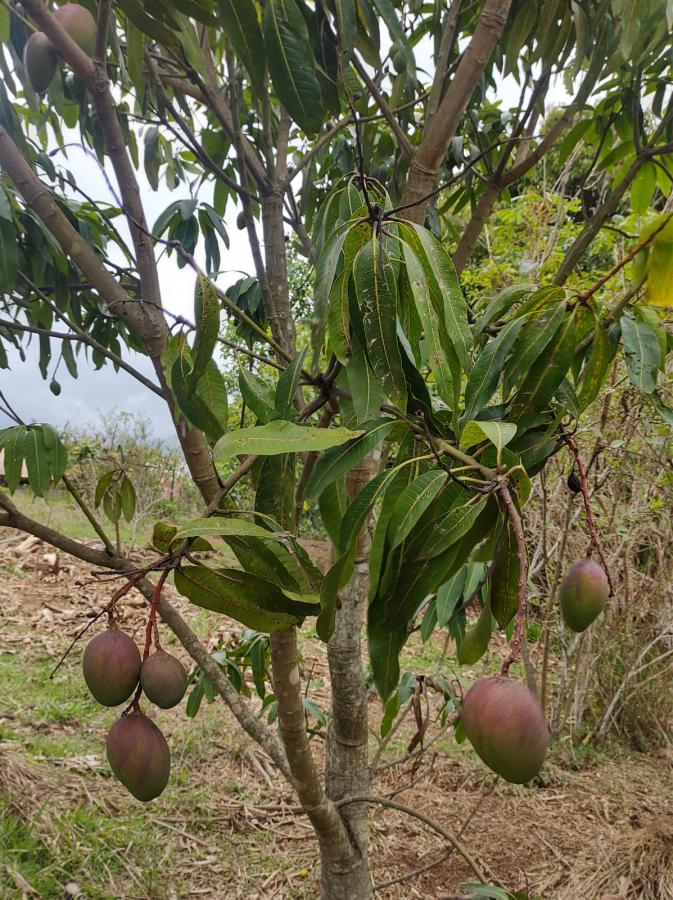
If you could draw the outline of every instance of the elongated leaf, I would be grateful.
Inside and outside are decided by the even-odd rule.
[[[266,61],[274,88],[281,102],[298,125],[309,134],[317,132],[321,127],[323,119],[321,90],[316,74],[313,53],[306,36],[306,27],[295,0],[269,0],[265,5],[263,29]]]
[[[437,622],[440,627],[446,627],[462,597],[465,586],[468,571],[467,566],[463,566],[450,579],[440,586],[437,592],[436,606],[437,614]]]
[[[368,628],[368,648],[373,678],[380,697],[385,701],[396,688],[400,677],[399,654],[408,636],[407,626],[391,629],[386,625],[370,622]]]
[[[301,426],[287,421],[277,420],[261,426],[246,428],[226,434],[218,440],[212,452],[216,461],[221,461],[240,454],[271,455],[286,453],[325,450],[358,438],[364,432],[349,430],[345,428],[320,428],[309,426]]]
[[[425,252],[425,258],[438,287],[440,296],[443,302],[443,312],[447,330],[463,370],[467,372],[470,368],[470,353],[473,342],[472,334],[468,323],[467,308],[453,263],[451,258],[431,232],[419,225],[415,225],[414,229]]]
[[[578,394],[578,402],[581,410],[585,409],[591,404],[598,394],[613,356],[611,344],[606,329],[597,317],[595,325],[594,336],[587,360],[582,373],[581,385]]]
[[[281,374],[278,380],[275,394],[274,419],[290,418],[289,413],[293,406],[294,398],[298,389],[304,360],[308,351],[305,347],[294,359]]]
[[[136,504],[136,497],[135,490],[132,483],[125,474],[120,484],[119,493],[121,509],[123,515],[126,521],[130,522],[135,514]]]
[[[358,339],[354,336],[352,344],[352,354],[346,371],[350,390],[353,400],[353,405],[358,423],[367,422],[379,413],[381,405],[385,402],[385,393],[380,381],[375,375],[369,364],[365,353]]]
[[[355,46],[357,30],[356,27],[357,18],[356,7],[356,0],[335,0],[335,5],[340,43],[342,48],[352,48]]]
[[[500,536],[496,547],[491,578],[491,608],[494,616],[501,628],[505,629],[518,610],[518,587],[520,568],[517,540],[509,519]]]
[[[660,361],[660,346],[656,332],[649,324],[635,319],[628,315],[622,317],[620,321],[624,351],[629,379],[634,386],[644,393],[651,394],[656,388],[657,373]]]
[[[487,600],[474,626],[467,632],[457,648],[457,660],[462,665],[474,665],[484,654],[489,644],[492,628],[492,616],[490,604],[490,600]]]
[[[349,365],[349,353],[351,344],[350,331],[350,298],[349,293],[352,287],[351,274],[351,269],[344,268],[337,277],[332,286],[329,297],[329,305],[327,317],[329,340],[329,347],[343,365]]]
[[[374,504],[393,480],[397,473],[394,469],[388,469],[380,473],[367,483],[353,499],[344,514],[339,533],[337,545],[342,553],[346,553],[356,543],[358,535],[366,522]]]
[[[41,427],[37,426],[26,429],[24,449],[27,473],[30,487],[36,496],[42,497],[51,480],[49,468],[49,458]]]
[[[15,492],[20,482],[25,454],[25,448],[27,429],[23,426],[16,426],[8,430],[3,439],[3,456],[5,480],[11,495]]]
[[[230,616],[248,627],[265,632],[272,632],[300,624],[303,616],[311,612],[311,607],[305,607],[288,599],[271,583],[249,573],[233,569],[210,570],[197,566],[186,566],[175,570],[175,585],[178,591],[189,599],[193,604],[212,611]]]
[[[319,507],[321,518],[330,539],[337,547],[340,543],[340,533],[342,520],[349,503],[344,478],[340,478],[327,486],[321,493],[319,497]]]
[[[385,439],[396,423],[393,419],[386,418],[373,420],[363,425],[362,431],[349,433],[356,436],[344,445],[331,450],[319,459],[307,484],[305,494],[307,499],[317,498],[327,486],[341,477]],[[342,432],[346,429],[337,429]]]
[[[447,334],[444,321],[437,313],[432,300],[431,291],[425,269],[410,243],[404,241],[403,248],[409,282],[423,330],[428,363],[435,378],[438,394],[452,411],[457,405],[456,393],[459,393],[460,381],[460,373],[453,348]]]
[[[196,327],[196,333],[192,353],[192,362],[193,368],[188,381],[188,394],[192,393],[212,358],[219,334],[220,312],[219,299],[212,283],[206,278],[199,274],[196,282],[194,308]]]
[[[245,536],[250,536],[265,540],[280,541],[287,539],[287,533],[280,531],[271,531],[250,521],[239,518],[226,518],[217,515],[216,517],[196,519],[179,528],[174,536],[174,540],[182,540],[189,537],[206,536],[236,537]]]
[[[475,364],[469,375],[465,391],[465,418],[469,420],[474,418],[489,401],[493,395],[499,382],[506,359],[524,322],[520,319],[516,319],[506,325],[495,339],[489,341],[479,355]]]
[[[17,235],[12,222],[0,217],[0,290],[5,293],[9,293],[14,290],[16,282],[18,266],[18,250]]]
[[[355,259],[353,275],[358,302],[361,307],[367,354],[387,396],[402,409],[406,408],[406,385],[397,338],[397,298],[394,268],[382,243],[373,235],[371,239],[360,251]]]
[[[270,420],[274,410],[274,395],[271,389],[245,367],[241,366],[239,370],[239,386],[244,401],[263,425]]]
[[[264,514],[274,519],[283,527],[289,531],[294,527],[295,519],[295,470],[296,454],[290,453],[268,455],[257,463],[258,468],[257,473],[255,499],[255,509]]]
[[[562,323],[553,339],[555,353],[543,354],[530,369],[513,400],[512,408],[516,418],[528,412],[543,410],[552,398],[571,365],[575,354],[576,342],[575,317],[571,312]]]
[[[211,440],[216,438],[228,429],[228,400],[226,384],[214,360],[208,360],[205,371],[197,383],[194,401],[207,410],[209,415],[209,422],[214,420],[218,426],[211,425],[207,433]]]
[[[323,580],[320,595],[321,610],[316,621],[316,631],[320,639],[326,643],[330,638],[334,630],[335,624],[336,608],[339,590],[347,583],[352,573],[356,546],[354,543],[349,550],[337,560],[326,574]]]
[[[54,483],[60,480],[66,469],[68,461],[68,452],[60,437],[53,427],[47,424],[41,424],[41,428],[47,453],[47,458],[49,470]]]
[[[316,263],[314,301],[316,316],[322,321],[326,318],[328,311],[328,303],[331,307],[331,296],[333,288],[337,288],[335,277],[345,241],[349,234],[348,227],[342,226],[340,230],[327,237]],[[349,276],[348,268],[344,267],[341,273],[341,281]],[[339,324],[337,319],[331,324]],[[341,332],[341,342],[343,342],[343,332]],[[348,287],[346,279],[345,287],[346,291]]]
[[[550,314],[531,319],[527,321],[516,342],[511,356],[505,368],[505,396],[522,381],[534,363],[546,349],[557,332],[566,314],[564,303],[560,303]]]
[[[264,43],[257,17],[257,12],[253,0],[217,0],[221,13],[220,20],[221,26],[234,47],[236,54],[248,71],[255,87],[260,92],[263,88],[263,84],[265,64]]]
[[[448,475],[444,470],[432,469],[418,476],[402,493],[398,499],[392,512],[388,527],[390,544],[393,548],[405,540],[429,505],[435,498],[446,482]]]
[[[423,545],[419,553],[419,558],[425,559],[440,555],[457,542],[470,530],[486,506],[487,498],[481,497],[475,502],[463,505],[451,510],[444,518],[439,521],[433,529],[431,534]]]

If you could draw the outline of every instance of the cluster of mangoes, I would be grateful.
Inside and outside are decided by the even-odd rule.
[[[491,676],[480,679],[468,691],[462,703],[461,721],[465,732],[477,754],[489,768],[511,783],[523,784],[535,776],[540,770],[547,754],[549,739],[549,730],[542,708],[533,693],[524,685],[500,676]],[[582,632],[594,621],[604,608],[609,596],[609,583],[603,567],[589,557],[575,562],[564,577],[559,591],[562,616],[567,626],[575,632]]]
[[[160,648],[143,660],[133,639],[113,622],[108,629],[95,637],[86,645],[83,657],[83,670],[86,683],[94,698],[105,707],[119,706],[130,699],[140,686],[148,700],[163,709],[173,708],[182,700],[187,688],[187,675],[183,666],[175,657]],[[153,721],[141,712],[135,701],[130,712],[122,715],[109,731],[106,741],[107,758],[115,776],[136,799],[145,802],[155,798],[161,794],[167,784],[170,772],[170,752],[163,734]]]
[[[58,55],[47,35],[40,31],[33,33],[25,44],[23,56],[24,65],[31,85],[38,94],[47,90],[55,74],[58,63]],[[96,22],[91,13],[84,7],[74,3],[67,3],[54,11],[54,17],[73,40],[87,55],[92,56],[95,50],[97,29]]]

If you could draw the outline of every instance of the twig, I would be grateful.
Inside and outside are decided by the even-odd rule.
[[[599,556],[608,581],[610,598],[614,595],[614,588],[608,564],[601,545],[596,528],[590,501],[587,473],[576,444],[572,436],[564,434],[563,439],[573,454],[576,462],[587,521],[590,533],[590,542],[587,552],[587,557],[591,557],[594,548]]]

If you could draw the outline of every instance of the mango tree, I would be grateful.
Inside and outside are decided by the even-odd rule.
[[[75,375],[83,357],[122,368],[167,403],[191,478],[203,497],[203,515],[195,521],[155,524],[152,556],[139,568],[120,551],[68,475],[67,451],[49,420],[25,424],[12,403],[11,380],[0,399],[13,424],[1,433],[8,491],[0,492],[0,525],[26,531],[96,567],[124,576],[106,609],[109,619],[133,586],[151,601],[143,659],[159,654],[158,621],[173,631],[242,727],[267,752],[316,829],[324,898],[369,897],[368,811],[372,798],[362,637],[388,724],[399,706],[400,653],[421,616],[424,629],[449,628],[461,666],[478,662],[497,628],[511,641],[499,678],[479,689],[456,728],[468,735],[485,762],[511,781],[530,779],[543,760],[548,738],[539,705],[508,674],[519,658],[527,610],[525,510],[533,479],[553,454],[569,451],[585,498],[589,533],[587,556],[599,560],[598,584],[567,586],[571,622],[586,622],[583,597],[600,613],[606,578],[575,432],[619,353],[631,379],[669,422],[672,416],[656,386],[670,343],[656,308],[672,304],[673,264],[673,98],[666,78],[672,46],[669,3],[490,0],[475,4],[378,0],[123,0],[61,5],[12,0],[0,8],[0,284],[0,367],[31,338],[40,343],[39,369],[58,394],[53,358]],[[596,192],[572,213],[572,240],[560,248],[558,269],[541,284],[510,280],[494,295],[462,290],[459,275],[488,254],[488,218],[551,153],[569,181],[579,147],[587,151]],[[277,729],[267,726],[161,590],[168,575],[189,601],[269,636]],[[297,653],[297,631],[312,625],[327,646],[331,696],[324,776],[318,770],[307,731]],[[62,481],[99,533],[101,547],[80,543],[21,513],[12,500],[24,464],[35,495]],[[108,742],[110,762],[123,781],[134,749],[157,757],[152,784],[127,781],[140,800],[157,795],[168,777],[166,750],[158,737],[139,735],[141,685]],[[194,320],[168,314],[157,274],[163,253],[194,272]],[[73,133],[109,173],[110,194],[93,198],[83,191],[66,150]],[[112,520],[134,515],[133,486],[122,469],[101,478],[95,504]],[[255,272],[233,286],[220,276],[233,217],[248,237]],[[333,547],[329,570],[318,569],[300,544],[305,507],[316,504]],[[313,272],[313,314],[298,328],[288,272],[288,255],[304,257]],[[600,280],[588,281],[592,249],[616,226],[627,242],[621,255],[607,257]],[[221,356],[239,360],[243,417],[231,422]],[[155,223],[146,220],[146,196],[163,185],[177,195]],[[204,556],[221,539],[239,566],[213,569]],[[253,487],[254,510],[237,508],[231,492],[244,479]],[[460,713],[460,699],[446,680],[436,680],[450,710]],[[133,368],[129,348],[150,358],[153,379]],[[514,761],[508,742],[528,738],[527,759]],[[138,682],[141,661],[130,650],[130,693]],[[499,732],[488,712],[494,703],[508,719]],[[237,337],[221,332],[223,312],[237,325]],[[501,84],[517,96],[511,105],[495,99]],[[480,615],[467,627],[466,612],[474,605]],[[551,243],[561,222],[548,222]]]

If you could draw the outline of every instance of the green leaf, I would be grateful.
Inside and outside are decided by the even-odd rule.
[[[320,639],[327,644],[334,630],[335,624],[336,608],[339,590],[347,583],[352,573],[356,547],[353,543],[349,551],[336,560],[323,579],[320,595],[321,611],[316,620],[316,631]]]
[[[0,289],[5,293],[9,293],[15,289],[18,267],[18,248],[17,235],[12,222],[1,217],[0,222]]]
[[[186,349],[174,363],[171,372],[170,383],[179,407],[192,424],[203,431],[211,442],[216,442],[226,428],[226,410],[224,423],[221,418],[223,411],[220,403],[213,409],[209,404],[213,396],[215,390],[222,401],[223,382],[219,383],[222,378],[213,359],[208,362],[207,373],[199,381],[195,391],[190,392],[191,366],[189,351]]]
[[[213,353],[219,336],[220,318],[220,306],[218,297],[214,286],[210,280],[199,274],[197,278],[195,293],[194,308],[196,327],[196,333],[192,353],[192,371],[188,381],[187,391],[189,395],[193,392],[199,380],[212,360]]]
[[[321,518],[330,539],[337,547],[340,543],[340,532],[343,517],[348,506],[348,497],[345,485],[345,479],[339,478],[327,486],[321,493],[318,500]]]
[[[125,474],[120,485],[119,491],[121,508],[124,518],[128,523],[132,520],[135,513],[136,505],[136,494],[132,483]]]
[[[263,27],[265,51],[265,58],[274,88],[281,102],[295,122],[309,135],[318,132],[323,122],[322,97],[320,87],[316,74],[313,52],[308,42],[304,20],[294,0],[270,0],[265,4]]]
[[[284,370],[279,377],[276,389],[275,396],[273,418],[278,419],[289,418],[289,414],[293,407],[294,398],[298,390],[304,360],[307,352],[306,348],[300,352]]]
[[[377,624],[370,621],[368,628],[368,648],[373,678],[375,685],[380,696],[384,701],[390,696],[397,686],[400,677],[399,654],[408,636],[408,630],[406,626],[393,629],[386,625]]]
[[[483,497],[476,500],[454,508],[434,525],[431,533],[420,549],[418,555],[419,559],[430,559],[443,553],[468,533],[486,506],[487,498]]]
[[[657,168],[654,162],[648,162],[641,167],[634,179],[631,185],[630,192],[631,211],[637,215],[643,215],[648,209],[657,185]]]
[[[29,484],[33,492],[37,496],[42,497],[51,480],[49,468],[49,458],[41,427],[37,426],[26,429],[24,451]]]
[[[394,419],[385,418],[373,420],[363,425],[362,431],[349,433],[356,436],[344,446],[340,446],[324,454],[318,461],[306,486],[305,497],[309,500],[319,497],[325,488],[345,474],[356,464],[384,440],[396,424]],[[346,429],[337,429],[342,432]],[[304,447],[301,449],[312,449]]]
[[[193,402],[208,411],[208,426],[206,432],[210,440],[216,439],[228,429],[228,400],[226,384],[214,360],[209,360],[204,373],[198,381]]]
[[[263,425],[269,421],[274,411],[274,394],[270,387],[242,365],[239,370],[239,385],[244,402]]]
[[[564,320],[553,338],[554,352],[540,356],[529,371],[513,400],[512,409],[517,419],[527,412],[544,410],[551,400],[571,365],[575,355],[576,343],[576,330],[574,314],[570,313]]]
[[[582,373],[580,389],[577,396],[580,409],[584,410],[594,401],[599,392],[613,356],[611,345],[607,330],[597,316],[595,324],[593,341]]]
[[[467,632],[457,648],[457,659],[460,665],[474,665],[484,654],[489,644],[492,628],[492,616],[490,604],[490,600],[487,600],[474,626]]]
[[[371,239],[360,251],[355,259],[353,274],[357,298],[362,311],[362,321],[366,342],[366,350],[374,371],[388,397],[402,409],[406,409],[406,385],[397,338],[397,294],[394,268],[382,243],[373,234]]]
[[[68,452],[60,437],[53,427],[47,424],[41,424],[41,428],[45,445],[49,470],[54,483],[58,482],[65,472],[68,461]]]
[[[414,229],[425,252],[426,270],[428,266],[434,278],[443,302],[443,312],[447,330],[463,370],[467,372],[470,368],[470,353],[473,344],[473,340],[467,317],[467,308],[456,272],[451,258],[431,232],[419,225],[413,225]]]
[[[175,585],[178,591],[199,607],[230,616],[250,628],[267,633],[285,629],[301,623],[303,616],[312,612],[311,607],[288,600],[276,586],[255,575],[235,569],[221,569],[216,571],[197,566],[186,566],[175,570]]]
[[[397,474],[396,469],[388,469],[379,473],[372,479],[359,491],[345,511],[341,524],[336,544],[341,553],[345,553],[356,544],[357,538],[369,515],[375,503],[383,493]]]
[[[255,88],[260,94],[263,89],[265,62],[264,42],[258,20],[254,0],[218,0],[218,5],[221,12],[219,19],[220,24],[233,46],[237,56],[241,61],[250,75]]]
[[[513,527],[509,519],[499,538],[494,556],[491,578],[491,607],[493,614],[501,628],[505,629],[517,612],[518,608],[518,587],[520,568],[517,542]]]
[[[537,317],[527,321],[515,344],[510,358],[505,367],[505,384],[504,391],[505,397],[524,379],[535,362],[547,348],[557,332],[566,314],[565,309],[565,303],[559,303],[550,314]]]
[[[380,381],[375,375],[369,364],[365,353],[358,339],[354,336],[352,343],[352,354],[346,372],[354,409],[358,423],[366,422],[379,413],[381,405],[385,402],[385,393]]]
[[[327,319],[329,339],[329,347],[343,365],[349,365],[349,354],[351,342],[350,331],[350,290],[352,285],[350,268],[344,268],[335,279],[330,292]]]
[[[495,446],[499,455],[503,449],[516,435],[517,429],[516,424],[492,420],[476,421],[467,422],[461,436],[460,449],[468,448],[480,442],[485,438]]]
[[[484,408],[493,395],[500,379],[505,361],[524,323],[522,319],[515,319],[505,325],[496,338],[489,340],[485,347],[479,355],[476,362],[469,375],[465,391],[465,419],[472,419]]]
[[[170,552],[173,541],[177,532],[177,528],[173,525],[161,521],[154,524],[151,543],[154,548],[162,554],[166,554]]]
[[[339,43],[342,48],[352,48],[355,46],[357,30],[356,25],[357,21],[356,4],[356,0],[335,0],[336,15],[338,26]]]
[[[217,441],[213,451],[214,459],[219,462],[238,455],[250,454],[259,456],[298,452],[319,451],[341,445],[362,435],[363,431],[354,431],[343,428],[319,428],[311,426],[303,426],[282,420],[276,420],[264,425],[246,428],[227,433]]]
[[[462,566],[452,577],[438,588],[436,601],[437,619],[439,627],[445,627],[451,618],[462,597],[465,586],[467,575],[467,566]]]
[[[6,483],[11,494],[15,492],[20,482],[25,454],[25,448],[27,429],[23,426],[9,428],[3,439],[3,460]]]
[[[390,546],[394,548],[405,540],[429,505],[435,498],[446,482],[448,475],[444,470],[432,469],[420,475],[410,484],[406,487],[399,497],[391,514],[388,526]]]
[[[212,536],[231,537],[250,536],[273,541],[282,541],[287,539],[288,533],[281,531],[271,531],[248,520],[237,518],[226,518],[219,516],[208,518],[194,519],[178,529],[173,538],[176,541],[199,536]]]
[[[660,361],[660,346],[656,331],[649,324],[635,319],[630,316],[623,316],[620,321],[625,358],[630,382],[643,393],[650,394],[656,389],[656,382]]]
[[[409,242],[402,243],[410,287],[422,325],[428,364],[435,378],[438,394],[451,410],[455,409],[460,385],[460,373],[457,359],[447,333],[443,317],[439,317],[432,300],[431,289],[426,274],[426,270]]]

